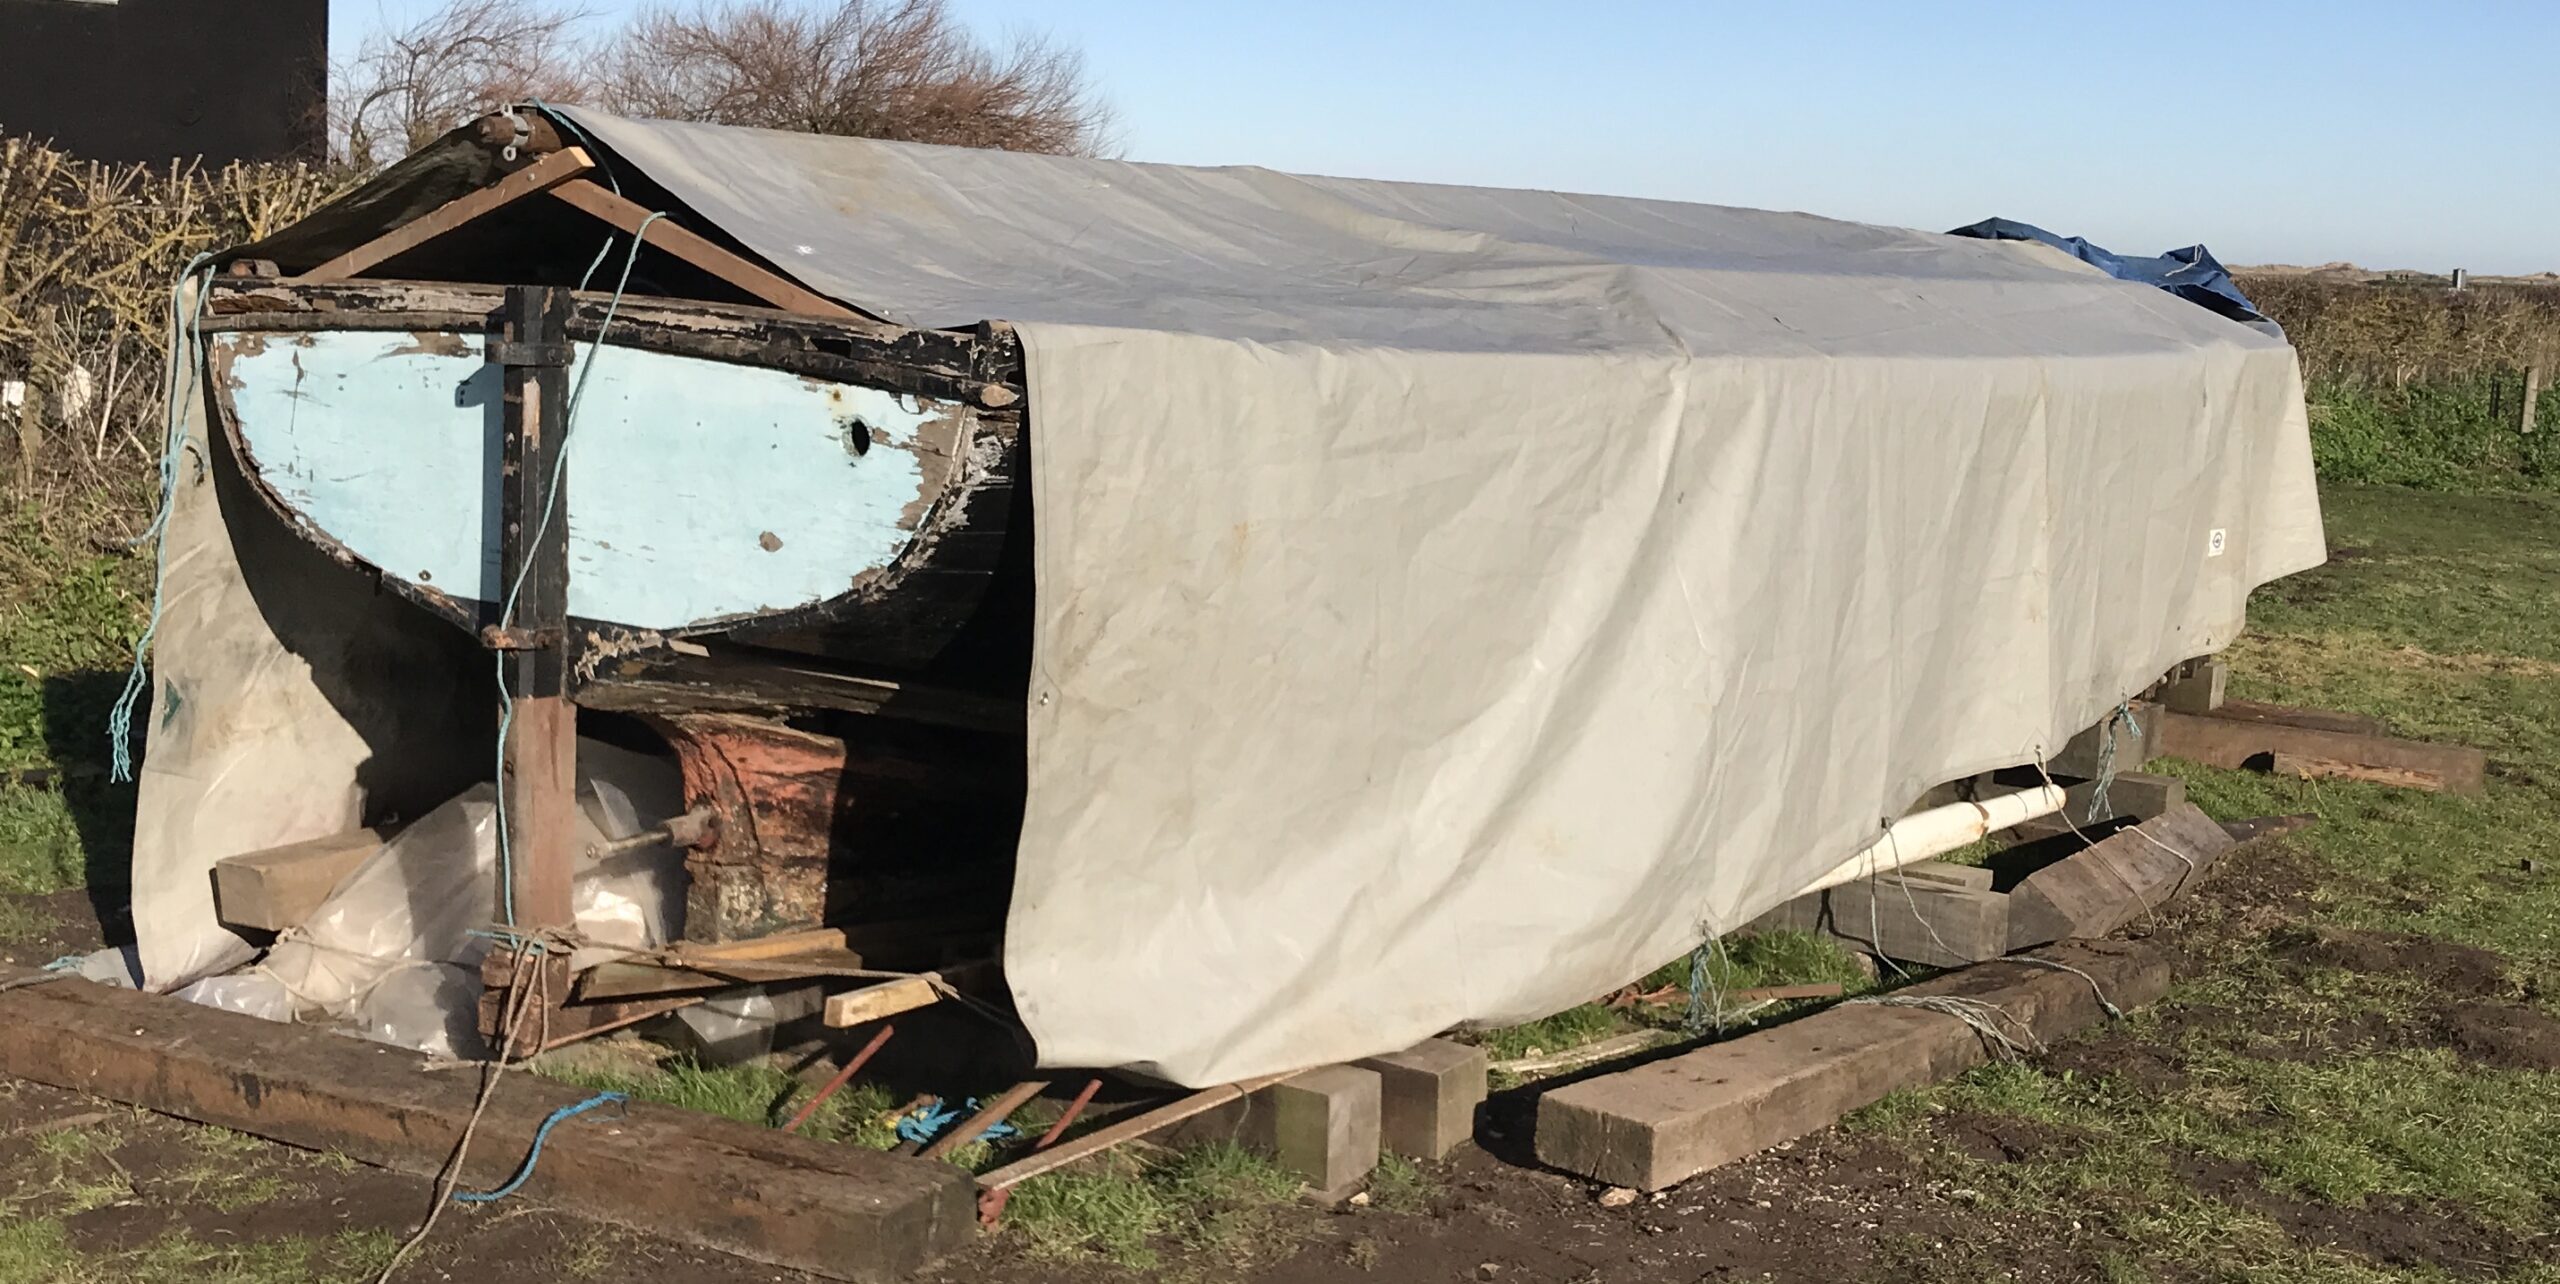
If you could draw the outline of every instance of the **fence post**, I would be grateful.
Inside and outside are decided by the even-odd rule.
[[[2521,431],[2527,435],[2534,431],[2537,400],[2541,391],[2543,370],[2539,364],[2526,366],[2520,421]]]

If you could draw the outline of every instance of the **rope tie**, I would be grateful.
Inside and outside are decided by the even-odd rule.
[[[2110,789],[2116,775],[2117,728],[2120,724],[2129,734],[2140,735],[2140,729],[2128,701],[2120,701],[2118,709],[2102,725],[2098,772],[2085,818],[2089,823],[2096,824],[2108,815],[2107,802]]]
[[[2097,1001],[2110,1020],[2125,1020],[2125,1013],[2106,996],[2101,985],[2095,977],[2083,970],[2071,965],[2050,959],[2024,955],[2011,956],[2009,961],[2061,970],[2080,977],[2088,982]]]
[[[535,1171],[548,1136],[556,1126],[567,1120],[611,1104],[619,1104],[628,1102],[627,1094],[616,1091],[603,1091],[581,1102],[559,1108],[552,1112],[537,1129],[526,1157],[511,1179],[498,1188],[487,1192],[455,1192],[451,1198],[456,1202],[471,1204],[494,1202],[512,1195],[528,1181]]]

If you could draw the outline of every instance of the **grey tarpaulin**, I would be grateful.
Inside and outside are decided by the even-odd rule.
[[[2230,642],[2251,587],[2323,560],[2300,380],[2284,343],[2046,249],[1715,206],[1018,155],[631,120],[571,113],[600,151],[813,289],[913,325],[1015,322],[1028,347],[1039,605],[1029,715],[1030,796],[1006,941],[1006,975],[1048,1065],[1136,1065],[1194,1085],[1377,1053],[1467,1021],[1517,1021],[1589,999],[1793,894],[1936,782],[2039,757],[2178,661]]]

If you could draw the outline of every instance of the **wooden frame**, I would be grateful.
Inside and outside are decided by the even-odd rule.
[[[578,177],[595,167],[592,158],[582,149],[570,148],[550,154],[486,187],[479,188],[293,278],[296,282],[331,282],[347,279],[484,215]]]

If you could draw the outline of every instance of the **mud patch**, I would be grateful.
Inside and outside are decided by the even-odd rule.
[[[1934,1131],[1948,1149],[1986,1163],[2000,1163],[2067,1160],[2086,1152],[2091,1138],[2079,1130],[2026,1119],[1968,1112],[1939,1120]]]
[[[2296,963],[2337,968],[2366,975],[2403,975],[2418,979],[2449,995],[2474,998],[2499,996],[2512,992],[2506,959],[2488,950],[2414,935],[2333,928],[2324,928],[2277,943],[2276,955]]]
[[[2440,1041],[2473,1062],[2505,1069],[2560,1071],[2560,1021],[2541,1011],[2517,1003],[2481,1003],[2458,1004],[2437,1015],[2434,1032]]]
[[[2534,1259],[2531,1246],[2511,1232],[2479,1221],[2454,1206],[2393,1196],[2374,1196],[2358,1207],[2305,1202],[2266,1188],[2258,1170],[2248,1164],[2184,1153],[2172,1159],[2171,1168],[2200,1193],[2268,1217],[2302,1245],[2351,1252],[2384,1265],[2401,1268],[2433,1268],[2461,1274],[2490,1274]]]

